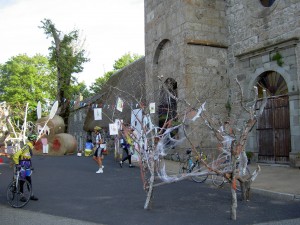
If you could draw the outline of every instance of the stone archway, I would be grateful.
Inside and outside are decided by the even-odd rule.
[[[157,46],[154,52],[153,61],[153,72],[154,100],[157,105],[157,109],[158,115],[157,117],[159,126],[163,126],[164,122],[165,122],[176,117],[177,113],[177,101],[170,97],[170,96],[167,92],[172,94],[177,97],[178,96],[177,89],[177,83],[173,75],[175,70],[172,62],[174,62],[174,47],[169,39],[163,39]],[[159,79],[163,80],[164,84],[167,88],[167,91],[163,88],[161,82],[160,84]]]
[[[265,89],[268,95],[268,102],[266,106],[262,116],[258,118],[257,126],[258,150],[259,150],[258,157],[258,161],[262,162],[277,163],[287,163],[289,160],[289,154],[291,150],[290,120],[289,103],[288,88],[286,83],[283,77],[278,73],[274,71],[265,71],[258,77],[257,81],[257,85],[260,98],[262,95],[262,90]],[[258,107],[261,103],[259,100]]]
[[[176,120],[177,112],[177,103],[175,99],[170,96],[170,94],[176,97],[178,96],[177,86],[177,82],[172,78],[167,78],[164,83],[168,89],[168,94],[166,90],[162,89],[160,90],[159,103],[158,111],[159,119],[159,126],[162,127],[165,121],[168,120],[172,119]]]

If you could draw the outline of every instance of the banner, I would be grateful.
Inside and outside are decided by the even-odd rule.
[[[149,108],[150,114],[156,113],[155,112],[155,103],[150,103]]]
[[[123,111],[124,101],[120,98],[118,96],[117,103],[117,110],[121,112]]]
[[[118,129],[117,124],[113,123],[114,124],[109,124],[109,129],[110,135],[118,135]]]
[[[115,123],[117,127],[118,130],[122,130],[122,126],[123,120],[117,119],[115,119]]]
[[[95,108],[94,111],[94,120],[102,120],[102,108]]]

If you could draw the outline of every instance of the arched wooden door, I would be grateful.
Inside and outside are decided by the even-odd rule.
[[[258,118],[257,129],[258,145],[259,151],[258,158],[259,162],[276,163],[287,163],[289,160],[289,153],[291,150],[290,125],[289,98],[287,94],[288,92],[286,83],[281,75],[273,71],[268,71],[260,75],[258,82],[259,93],[262,93],[262,88],[266,89],[269,97],[268,102],[261,117]],[[258,107],[261,103],[261,101],[258,101]]]

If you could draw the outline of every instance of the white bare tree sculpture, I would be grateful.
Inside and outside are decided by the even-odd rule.
[[[180,181],[191,177],[213,175],[222,177],[228,181],[231,185],[231,194],[232,198],[231,209],[231,218],[236,221],[237,198],[236,191],[238,182],[240,183],[242,192],[243,199],[248,200],[251,184],[256,177],[260,169],[258,167],[251,175],[246,175],[247,158],[245,152],[248,135],[262,113],[266,104],[266,96],[264,96],[264,101],[257,110],[257,103],[258,98],[257,89],[255,88],[255,94],[252,100],[247,102],[244,99],[243,91],[239,82],[236,80],[239,91],[239,98],[235,104],[243,115],[243,121],[239,120],[230,120],[222,121],[218,115],[218,111],[215,112],[206,110],[206,102],[199,99],[191,104],[187,99],[182,99],[175,94],[169,87],[170,83],[163,80],[163,75],[159,79],[167,104],[155,103],[163,106],[164,117],[160,117],[156,114],[159,109],[154,110],[149,107],[152,102],[145,102],[145,96],[137,96],[119,87],[110,86],[110,97],[115,97],[122,96],[126,106],[132,111],[137,109],[136,105],[142,113],[134,116],[139,128],[132,131],[132,127],[124,126],[124,131],[131,136],[135,144],[135,150],[138,155],[139,162],[144,189],[146,192],[146,200],[144,205],[144,209],[150,209],[153,198],[153,191],[155,187]],[[167,161],[166,156],[175,150],[183,148],[190,148],[203,166],[187,173],[168,174],[166,168]],[[198,133],[200,123],[204,125],[201,129],[206,129],[206,133],[212,133],[219,144],[219,152],[212,154],[216,157],[204,158],[201,153],[197,150],[197,146],[191,137]],[[111,111],[105,115],[113,122],[117,117],[115,108],[111,108]],[[174,114],[174,102],[181,105]],[[148,96],[150,94],[145,87],[144,87]],[[205,137],[197,136],[198,140]]]

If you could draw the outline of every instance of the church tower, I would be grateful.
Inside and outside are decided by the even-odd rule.
[[[219,0],[145,0],[145,50],[146,54],[145,58],[147,87],[152,89],[148,93],[155,93],[150,100],[155,101],[158,106],[158,113],[164,119],[164,110],[167,104],[171,104],[172,114],[174,116],[187,106],[167,99],[162,90],[158,77],[169,87],[169,91],[181,99],[186,99],[189,103],[197,105],[206,101],[208,107],[215,106],[215,102],[220,107],[220,110],[226,110],[224,106],[227,100],[228,90],[226,87],[228,78],[226,73],[227,59],[227,41],[228,34],[225,13],[225,1]]]

